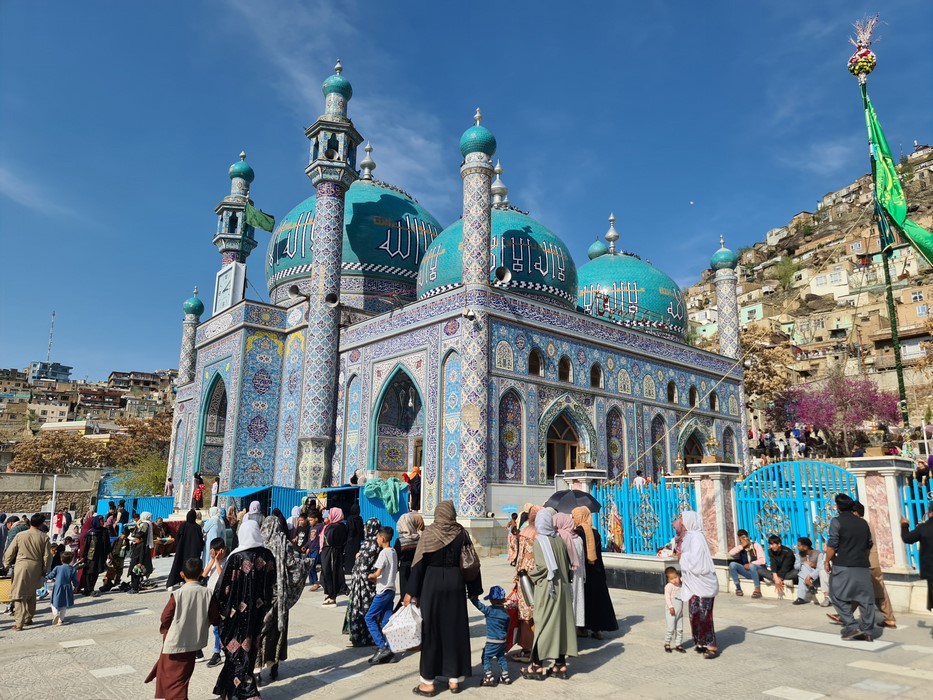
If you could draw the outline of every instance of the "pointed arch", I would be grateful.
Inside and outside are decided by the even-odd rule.
[[[540,457],[545,457],[547,448],[547,430],[556,417],[562,412],[566,412],[578,433],[583,447],[589,455],[595,454],[596,438],[596,432],[591,419],[586,409],[582,406],[569,394],[564,394],[549,405],[542,415],[538,422],[538,452]]]
[[[670,464],[669,437],[667,430],[667,423],[663,415],[659,413],[654,416],[651,423],[651,436],[652,478],[656,479],[665,474]]]
[[[346,384],[346,389],[344,397],[345,405],[344,417],[345,435],[343,442],[343,461],[342,470],[344,477],[343,483],[348,483],[354,472],[360,468],[359,461],[359,447],[361,427],[361,399],[362,395],[361,380],[358,374],[354,373],[350,377]]]
[[[521,396],[513,387],[502,393],[499,403],[498,412],[499,445],[498,456],[498,481],[502,483],[521,483],[524,478],[524,406]]]
[[[616,478],[626,472],[627,449],[626,438],[626,426],[624,416],[618,407],[612,407],[606,415],[607,464],[608,475],[610,479]]]
[[[438,469],[438,500],[452,500],[456,510],[459,506],[460,435],[462,361],[458,352],[451,350],[444,358],[441,365],[440,425],[441,447]],[[435,504],[428,504],[432,509]]]
[[[558,380],[564,382],[573,383],[574,379],[573,372],[573,364],[570,359],[570,358],[565,355],[559,359],[558,366]]]
[[[203,394],[198,429],[197,449],[193,471],[199,474],[221,475],[223,447],[226,435],[227,413],[228,412],[226,383],[220,371],[216,371],[212,376]]]
[[[688,439],[695,434],[701,445],[705,445],[708,442],[710,433],[708,429],[693,417],[684,425],[679,434],[677,442],[677,454],[682,456]],[[703,452],[705,456],[706,451],[704,446]]]
[[[419,437],[423,445],[424,433],[423,419],[424,411],[424,394],[416,379],[404,364],[399,362],[388,373],[369,414],[370,424],[368,428],[369,440],[368,469],[375,470],[405,472],[411,466],[417,444],[412,441],[420,440],[415,434],[418,430],[417,421],[418,415],[422,416]],[[380,425],[390,426],[386,436],[380,436]],[[385,409],[391,409],[395,412],[388,416]],[[400,380],[405,386],[398,387]]]
[[[723,461],[730,464],[735,464],[737,454],[735,433],[731,427],[727,427],[723,430],[722,439]]]

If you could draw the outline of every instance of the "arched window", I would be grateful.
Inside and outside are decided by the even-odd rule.
[[[712,391],[709,396],[709,407],[711,411],[718,411],[718,397],[715,391]]]
[[[544,376],[544,362],[541,353],[536,349],[532,349],[528,357],[528,374],[534,376]]]
[[[498,479],[501,482],[521,482],[523,478],[523,456],[524,448],[522,436],[523,432],[523,414],[521,401],[517,393],[513,390],[509,390],[503,395],[499,405],[499,421],[500,425],[499,436]]]
[[[594,388],[602,388],[603,384],[603,375],[601,367],[598,363],[594,363],[591,367],[590,372],[590,386]]]
[[[576,431],[565,415],[561,413],[552,423],[547,432],[547,479],[553,479],[557,474],[567,470],[572,469],[576,466],[579,446],[579,438]]]
[[[559,361],[558,366],[558,377],[560,381],[571,382],[573,381],[573,370],[571,360],[566,356],[562,356]]]
[[[678,396],[677,387],[673,381],[668,383],[667,388],[667,398],[668,402],[673,403],[678,403]]]
[[[231,214],[228,220],[228,233],[236,233],[238,226],[238,218],[235,214]]]
[[[689,402],[690,407],[696,407],[698,402],[698,393],[696,387],[691,386],[688,394]]]

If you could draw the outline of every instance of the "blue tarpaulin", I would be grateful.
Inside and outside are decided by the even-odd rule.
[[[218,493],[219,497],[228,497],[239,498],[251,495],[260,491],[271,488],[270,486],[252,486],[248,487],[242,487],[228,491]]]

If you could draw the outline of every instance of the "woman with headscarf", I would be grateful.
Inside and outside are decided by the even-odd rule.
[[[418,513],[406,513],[399,518],[396,527],[398,537],[395,544],[395,548],[398,557],[399,587],[399,602],[397,607],[401,607],[401,599],[408,591],[408,583],[413,559],[421,534],[425,527],[423,517]]]
[[[154,542],[154,527],[152,521],[152,512],[145,511],[141,514],[136,526],[136,531],[142,535],[144,548],[142,563],[146,571],[146,579],[152,574],[153,570],[152,557]]]
[[[197,523],[197,512],[192,508],[186,515],[186,522],[180,526],[177,532],[175,553],[170,572],[165,586],[169,588],[181,582],[181,571],[185,561],[191,558],[201,559],[204,542],[203,530]]]
[[[701,518],[695,511],[683,511],[682,520],[686,532],[683,540],[680,558],[682,584],[680,594],[680,599],[687,604],[691,629],[696,651],[703,654],[706,659],[718,658],[719,653],[713,621],[713,603],[720,588],[706,537],[703,531]]]
[[[452,501],[442,501],[435,509],[434,522],[425,528],[420,537],[413,560],[408,590],[402,602],[407,606],[414,600],[419,604],[422,616],[422,628],[420,668],[420,684],[412,690],[416,695],[429,696],[436,694],[435,681],[438,677],[445,677],[452,692],[460,692],[460,685],[471,672],[469,623],[466,604],[468,595],[475,598],[483,592],[481,577],[478,570],[471,580],[465,581],[460,566],[463,548],[472,546],[468,533],[456,522],[456,513]]]
[[[85,515],[75,527],[78,531],[75,536],[76,554],[76,564],[80,561],[83,565],[83,545],[85,537],[90,530],[93,522],[97,516],[89,509]],[[78,590],[83,590],[84,578],[84,567],[77,567],[76,583]],[[9,544],[9,532],[7,538],[7,547]]]
[[[354,502],[350,509],[350,514],[346,521],[347,533],[347,538],[345,550],[344,567],[344,573],[349,574],[352,572],[357,552],[359,551],[364,535],[364,523],[360,515],[360,506]]]
[[[532,663],[521,671],[525,679],[542,680],[552,674],[560,678],[567,678],[566,657],[578,654],[574,627],[573,606],[570,580],[571,558],[567,548],[555,529],[551,510],[543,509],[536,515],[535,526],[538,534],[534,542],[535,568],[528,573],[535,586],[534,603],[534,641],[532,649]]]
[[[99,575],[107,570],[107,561],[110,550],[110,538],[104,525],[101,516],[95,516],[91,521],[90,527],[82,540],[82,556],[85,563],[82,581],[82,589],[85,596],[99,596],[99,592],[95,588]]]
[[[576,627],[576,634],[580,637],[588,636],[585,627],[585,586],[586,570],[584,565],[585,557],[585,551],[582,538],[575,531],[575,525],[572,516],[564,513],[558,513],[553,516],[553,522],[558,535],[564,543],[571,560],[572,582],[571,588],[573,613]]]
[[[409,497],[409,511],[420,511],[421,499],[421,490],[422,480],[420,467],[416,465],[413,467],[408,479]]]
[[[232,551],[238,546],[236,531],[238,524],[237,512],[235,506],[230,505],[226,511],[224,536],[227,547],[227,551]]]
[[[261,526],[261,534],[266,548],[272,553],[275,563],[275,582],[273,604],[265,616],[259,642],[259,649],[256,665],[259,669],[270,665],[270,679],[274,680],[278,677],[279,663],[287,659],[287,644],[289,611],[301,596],[308,568],[308,561],[287,538],[286,522],[281,512],[276,507]]]
[[[263,518],[259,501],[252,501],[249,505],[245,518],[252,519],[259,525],[261,525]]]
[[[537,531],[535,525],[537,516],[542,506],[530,505],[527,514],[526,526],[521,529],[518,537],[515,573],[513,580],[513,592],[510,597],[518,600],[519,632],[519,638],[520,652],[513,657],[516,662],[527,663],[531,660],[531,651],[534,637],[533,626],[534,610],[533,605],[526,602],[519,590],[519,572],[524,571],[529,572],[535,568],[535,562],[533,544],[537,536]]]
[[[243,521],[238,533],[240,544],[228,557],[214,595],[220,617],[219,631],[224,657],[224,663],[213,690],[214,694],[226,699],[246,700],[260,698],[254,670],[259,650],[259,639],[267,613],[275,609],[274,605],[277,574],[275,558],[262,539],[259,522],[248,518]]]
[[[321,606],[328,606],[335,605],[337,596],[346,592],[346,583],[344,569],[345,548],[347,544],[347,525],[343,522],[344,518],[341,508],[333,507],[329,510],[319,538],[319,546],[321,566],[321,572],[320,581],[324,589],[325,598]]]
[[[292,508],[290,517],[287,519],[287,523],[289,532],[289,539],[293,538],[291,532],[298,526],[298,520],[301,514],[301,507],[296,505]]]
[[[203,550],[201,554],[202,564],[205,568],[211,560],[211,556],[210,543],[216,538],[224,538],[226,527],[223,519],[220,514],[219,508],[215,506],[210,508],[209,513],[209,517],[205,520],[203,528]]]
[[[365,538],[355,560],[350,583],[349,600],[342,633],[349,634],[351,646],[358,647],[372,646],[373,642],[365,618],[375,595],[375,581],[369,580],[368,576],[372,571],[380,549],[375,539],[381,526],[379,519],[371,518],[365,522],[364,530]]]
[[[686,529],[683,524],[683,520],[679,517],[674,520],[672,524],[675,532],[675,535],[671,543],[671,550],[675,556],[679,557],[682,549],[683,540],[686,534]]]
[[[577,533],[583,541],[585,553],[584,612],[585,612],[584,631],[591,631],[595,639],[603,639],[603,632],[618,630],[618,623],[607,585],[606,574],[601,554],[602,546],[600,535],[592,526],[592,513],[587,507],[581,506],[573,509],[572,514]]]

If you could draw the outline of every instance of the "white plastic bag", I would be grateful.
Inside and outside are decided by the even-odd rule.
[[[421,644],[421,634],[422,616],[419,609],[416,605],[412,604],[403,607],[393,614],[382,630],[384,636],[393,652],[399,652],[415,648]]]

